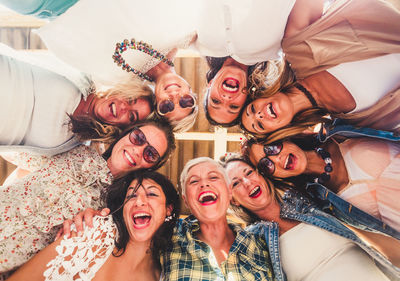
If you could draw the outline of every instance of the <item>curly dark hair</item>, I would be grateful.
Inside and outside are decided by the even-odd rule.
[[[166,152],[162,155],[160,159],[155,165],[145,170],[156,170],[162,166],[168,159],[176,147],[175,142],[175,138],[172,130],[173,130],[171,125],[166,119],[162,118],[158,118],[151,120],[144,120],[132,125],[121,132],[118,138],[116,138],[114,142],[109,145],[108,149],[102,154],[103,158],[107,160],[111,155],[113,149],[116,143],[122,138],[131,132],[135,128],[139,128],[147,125],[151,125],[156,127],[163,131],[167,140],[167,148]]]
[[[171,239],[175,225],[180,214],[181,204],[179,196],[173,184],[163,175],[157,172],[151,171],[147,171],[143,172],[132,172],[114,182],[102,196],[103,204],[109,208],[112,213],[113,220],[118,228],[118,235],[115,239],[115,245],[118,250],[117,254],[114,256],[120,256],[125,252],[126,246],[130,238],[126,225],[123,218],[123,208],[120,207],[124,204],[127,191],[133,180],[137,180],[137,187],[142,183],[144,179],[150,179],[159,185],[160,185],[166,197],[166,206],[171,205],[173,208],[171,213],[172,219],[163,223],[155,233],[152,239],[150,248],[152,257],[156,265],[160,266],[159,258],[167,248],[171,247],[172,243]]]

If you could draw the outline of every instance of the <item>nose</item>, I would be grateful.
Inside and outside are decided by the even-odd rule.
[[[135,202],[135,206],[143,206],[147,204],[147,198],[145,192],[139,192],[139,189],[137,192],[137,196]]]
[[[223,92],[221,95],[222,99],[227,100],[225,101],[229,101],[232,100],[232,96],[230,94]]]
[[[243,185],[247,187],[249,186],[251,182],[250,181],[250,180],[245,177],[243,177]]]
[[[256,118],[259,119],[263,119],[263,113],[261,111],[257,111],[259,112],[256,112]]]
[[[133,155],[135,158],[136,163],[137,165],[140,164],[140,163],[142,159],[141,155],[143,155],[143,150],[145,146],[145,145],[140,146],[136,145],[133,145],[132,151]]]
[[[202,188],[209,187],[209,184],[207,180],[201,180],[200,188],[201,187]]]
[[[276,155],[268,156],[268,158],[276,165],[274,166],[280,165],[278,166],[282,167],[284,166],[284,162],[282,160],[282,154],[278,154],[280,155]]]

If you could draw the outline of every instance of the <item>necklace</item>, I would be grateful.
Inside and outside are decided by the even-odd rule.
[[[311,94],[305,87],[298,83],[297,83],[293,85],[305,95],[312,105],[312,106],[316,108],[317,107],[318,107],[317,103],[313,96]]]
[[[172,67],[174,66],[173,62],[164,56],[163,54],[152,48],[152,46],[142,41],[136,42],[133,37],[130,41],[126,39],[122,42],[116,44],[115,52],[112,57],[115,63],[122,67],[122,69],[128,72],[132,72],[133,74],[138,76],[143,79],[153,82],[154,81],[151,77],[144,73],[140,71],[135,69],[126,63],[125,59],[122,57],[122,53],[129,49],[127,48],[140,51],[158,60],[167,64]]]
[[[322,148],[317,148],[316,151],[321,157],[324,161],[325,163],[324,172],[316,178],[315,177],[314,182],[318,183],[323,184],[329,181],[330,179],[330,173],[333,171],[332,162],[331,156],[329,152],[328,152]]]

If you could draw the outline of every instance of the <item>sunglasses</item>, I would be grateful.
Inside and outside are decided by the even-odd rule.
[[[130,134],[129,135],[129,139],[131,143],[138,146],[142,146],[145,144],[147,144],[143,151],[143,157],[146,162],[152,164],[157,162],[160,160],[160,156],[158,152],[154,147],[150,145],[146,138],[146,137],[142,131],[138,128],[134,128]]]
[[[175,106],[172,100],[168,99],[161,101],[158,105],[157,110],[160,115],[164,115],[174,110]],[[182,96],[181,96],[179,100],[179,104],[181,108],[193,108],[195,105],[195,98],[191,95],[187,94]]]
[[[257,165],[257,168],[260,173],[264,176],[272,175],[275,171],[275,165],[273,161],[267,157],[277,155],[282,151],[283,147],[283,143],[276,143],[274,144],[268,145],[264,145],[263,149],[264,153],[266,156],[261,159],[260,160]]]

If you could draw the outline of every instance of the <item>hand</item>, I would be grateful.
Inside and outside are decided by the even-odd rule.
[[[73,220],[67,220],[63,222],[63,226],[62,227],[58,232],[55,239],[56,240],[63,236],[65,236],[68,238],[72,237],[71,236],[71,226],[74,222],[78,236],[81,236],[84,228],[83,223],[84,221],[86,225],[86,226],[91,227],[89,228],[93,227],[93,217],[96,216],[106,216],[110,213],[110,209],[106,208],[105,208],[101,210],[96,210],[89,208],[82,212],[81,212],[74,217]]]

